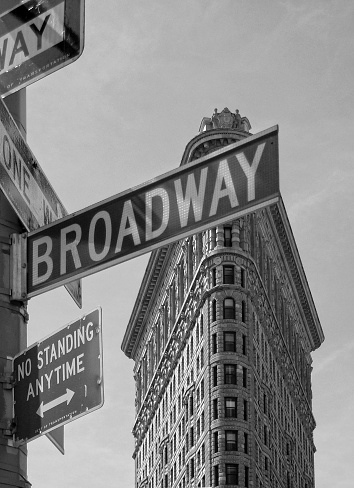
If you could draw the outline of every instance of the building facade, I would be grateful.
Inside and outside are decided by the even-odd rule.
[[[320,346],[324,337],[283,203],[280,202],[154,251],[150,258],[122,344],[124,353],[135,361],[134,376],[136,386],[134,435],[135,443],[134,457],[137,488],[237,487],[314,488],[314,451],[313,433],[315,422],[312,411],[311,376],[311,352]],[[202,119],[199,134],[187,144],[181,164],[185,164],[250,135],[250,124],[247,118],[225,109],[219,114],[216,109],[213,117]]]

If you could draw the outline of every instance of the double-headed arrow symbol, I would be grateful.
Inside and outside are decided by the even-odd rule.
[[[36,413],[41,417],[43,418],[45,412],[61,404],[62,403],[66,402],[68,406],[70,402],[75,393],[75,392],[67,388],[65,394],[49,402],[45,405],[44,406],[44,402],[41,403]]]

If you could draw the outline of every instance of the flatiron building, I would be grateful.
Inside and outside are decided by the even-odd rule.
[[[322,344],[324,337],[284,205],[281,201],[156,250],[151,254],[122,344],[123,352],[134,361],[134,378],[136,387],[134,436],[135,488],[239,487],[266,488],[314,488],[314,447],[313,434],[315,423],[312,411],[311,372],[311,353]],[[226,109],[203,119],[198,134],[187,145],[181,160],[183,165],[249,136],[251,127],[248,119]]]

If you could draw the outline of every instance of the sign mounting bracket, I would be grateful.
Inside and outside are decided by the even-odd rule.
[[[11,234],[10,260],[11,264],[10,277],[11,299],[13,301],[24,301],[27,297],[27,233],[22,234]]]

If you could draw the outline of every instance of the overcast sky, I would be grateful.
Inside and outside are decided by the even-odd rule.
[[[353,103],[354,3],[349,0],[282,1],[202,0],[100,1],[86,0],[86,43],[84,52],[78,61],[27,88],[28,143],[68,211],[76,211],[178,167],[186,144],[196,135],[202,118],[211,116],[215,108],[237,110],[251,121],[253,134],[279,123],[281,191],[326,338],[320,349],[313,353],[313,407],[317,425],[314,436],[317,449],[315,457],[316,486],[320,488],[351,488],[354,451],[354,402],[353,245],[354,130]],[[133,361],[126,358],[120,348],[123,337],[148,259],[147,255],[83,279],[83,313],[102,305],[103,317],[105,403],[101,409],[65,426],[66,455],[62,456],[45,436],[29,443],[28,474],[34,488],[59,488],[134,487],[133,443],[134,401]],[[29,344],[41,339],[82,314],[62,287],[32,299],[29,304],[30,321],[28,327]]]

